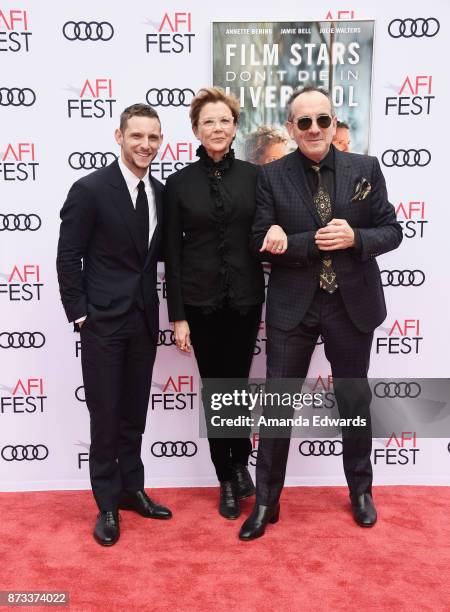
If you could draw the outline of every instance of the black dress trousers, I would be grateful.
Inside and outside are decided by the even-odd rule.
[[[359,415],[367,421],[366,428],[350,428],[342,430],[344,471],[351,494],[356,495],[371,491],[372,481],[372,467],[370,458],[372,445],[370,411],[371,393],[367,378],[373,334],[359,331],[348,316],[339,290],[331,295],[323,290],[317,289],[314,299],[301,323],[292,330],[286,332],[267,325],[267,374],[268,382],[272,379],[298,379],[300,384],[307,375],[312,355],[320,333],[323,337],[325,354],[330,363],[334,382],[334,391],[341,418],[354,418]],[[257,491],[257,502],[264,505],[277,504],[284,484],[290,441],[289,437],[281,438],[264,437],[261,432],[256,469]]]
[[[153,366],[156,353],[156,343],[149,330],[144,312],[136,307],[126,316],[124,325],[111,336],[100,336],[90,330],[88,317],[81,329],[81,360],[87,406],[90,414],[91,432],[91,441],[89,461],[91,482],[94,496],[100,511],[116,510],[121,490],[133,492],[144,488],[144,468],[141,458],[142,436],[145,429]]]
[[[258,304],[245,309],[242,314],[237,310],[224,306],[207,313],[203,307],[185,305],[186,317],[190,328],[191,338],[200,374],[203,379],[233,378],[238,379],[248,379],[261,317],[262,304]],[[233,476],[232,463],[248,464],[248,459],[252,449],[249,437],[235,438],[210,438],[209,441],[211,457],[219,481],[231,480]]]

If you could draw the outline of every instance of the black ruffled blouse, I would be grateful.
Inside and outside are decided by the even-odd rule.
[[[225,304],[244,312],[246,308],[264,301],[264,278],[260,263],[250,248],[250,234],[255,206],[255,188],[257,168],[251,164],[235,159],[232,149],[218,162],[209,157],[204,147],[200,146],[197,151],[199,161],[189,165],[169,177],[164,191],[165,239],[166,251],[165,256],[166,278],[169,319],[173,321],[185,319],[184,304],[201,306],[206,313]]]

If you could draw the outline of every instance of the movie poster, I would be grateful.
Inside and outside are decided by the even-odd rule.
[[[344,125],[337,131],[335,144],[338,148],[358,153],[368,153],[369,141],[374,21],[333,22],[213,22],[213,83],[232,93],[240,100],[241,110],[240,126],[234,146],[238,157],[257,163],[265,163],[281,156],[295,148],[295,143],[290,141],[284,126],[286,119],[286,102],[294,89],[308,85],[320,86],[331,92],[338,121]]]

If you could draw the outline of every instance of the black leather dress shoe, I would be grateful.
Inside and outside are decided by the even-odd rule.
[[[252,540],[261,537],[265,532],[266,527],[268,523],[274,524],[278,522],[280,511],[280,504],[278,504],[271,506],[256,504],[255,505],[252,512],[243,524],[240,530],[239,537],[242,540]]]
[[[231,481],[220,481],[220,489],[219,512],[224,518],[232,520],[237,519],[240,515],[240,508],[237,493],[237,486],[235,480]]]
[[[103,546],[112,546],[117,542],[120,536],[119,517],[118,513],[110,511],[105,511],[98,514],[93,534],[95,540]]]
[[[238,499],[243,499],[249,497],[255,493],[255,487],[248,469],[246,466],[238,463],[234,463],[232,467],[234,472],[237,486],[237,491]]]
[[[357,524],[363,527],[371,527],[377,522],[377,512],[370,493],[365,493],[358,496],[351,496],[351,500],[353,516]]]
[[[172,512],[168,508],[158,504],[149,498],[144,490],[139,490],[133,493],[127,492],[123,492],[119,503],[119,508],[127,510],[134,510],[142,516],[147,518],[162,519],[170,519],[172,516]]]

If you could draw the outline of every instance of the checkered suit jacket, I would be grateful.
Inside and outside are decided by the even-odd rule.
[[[333,218],[346,219],[355,232],[356,244],[354,248],[330,252],[340,291],[349,316],[357,328],[364,332],[372,331],[386,318],[386,308],[380,274],[376,260],[376,256],[397,248],[402,240],[402,229],[396,218],[394,208],[388,200],[385,182],[378,160],[374,157],[342,152],[335,150],[335,200],[333,204]],[[281,159],[260,167],[256,188],[257,208],[252,230],[255,249],[259,249],[269,228],[274,224],[281,225],[288,237],[288,247],[283,255],[262,254],[263,259],[272,262],[272,268],[268,289],[266,311],[266,323],[279,329],[289,331],[300,323],[309,307],[318,286],[321,251],[315,246],[314,235],[322,225],[316,210],[300,158],[296,151]],[[352,201],[357,185],[364,177],[371,184],[371,190],[367,197]]]

